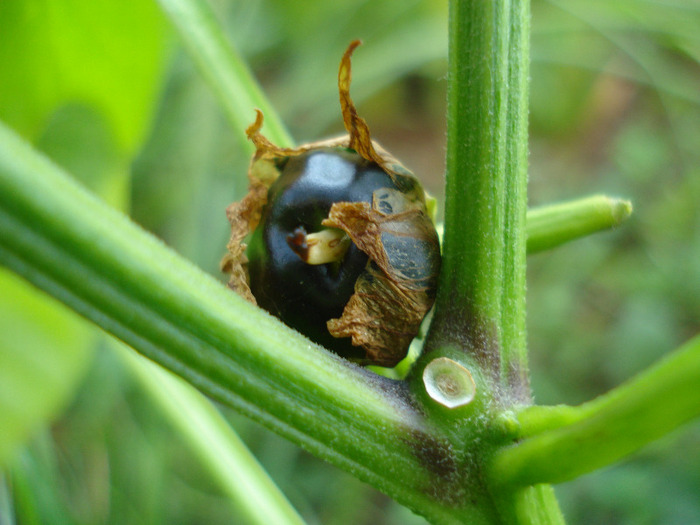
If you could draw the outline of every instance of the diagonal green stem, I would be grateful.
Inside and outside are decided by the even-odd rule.
[[[444,507],[439,500],[451,487],[430,466],[428,458],[451,462],[449,446],[412,405],[400,383],[385,379],[352,365],[313,344],[261,310],[244,301],[112,209],[93,197],[4,126],[0,126],[0,263],[7,266],[158,363],[181,376],[210,396],[235,408],[310,451],[380,489],[406,505],[439,522],[454,518],[455,509]]]
[[[669,432],[700,414],[700,337],[696,337],[653,367],[626,383],[599,398],[577,407],[531,407],[523,409],[519,415],[522,442],[499,452],[494,458],[493,475],[503,483],[526,485],[537,483],[566,481],[614,462]]]

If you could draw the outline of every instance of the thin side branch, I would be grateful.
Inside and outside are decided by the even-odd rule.
[[[630,201],[603,195],[596,195],[572,201],[544,206],[528,210],[527,218],[527,252],[531,254],[550,249],[570,241],[601,231],[617,227],[632,214],[632,205]]]
[[[524,486],[533,484],[563,482],[615,462],[700,415],[700,335],[688,342],[659,363],[630,381],[594,400],[577,407],[526,407],[519,415],[522,441],[495,454],[492,474],[503,483]]]

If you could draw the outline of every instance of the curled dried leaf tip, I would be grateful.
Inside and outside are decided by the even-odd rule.
[[[342,116],[348,135],[291,148],[279,148],[262,135],[263,114],[257,109],[256,120],[245,132],[256,148],[249,167],[249,192],[242,200],[227,207],[227,216],[231,225],[231,236],[221,268],[231,275],[229,286],[249,300],[258,304],[317,342],[343,356],[365,364],[395,366],[406,354],[410,343],[434,300],[440,261],[438,237],[426,209],[425,193],[417,179],[392,156],[372,140],[367,122],[360,117],[350,95],[351,55],[361,42],[353,41],[342,57],[337,77]]]
[[[338,80],[339,96],[341,109],[344,125],[349,135],[349,147],[354,150],[367,160],[376,162],[381,165],[382,159],[375,150],[372,143],[369,128],[365,120],[359,116],[353,101],[350,95],[351,73],[351,57],[355,49],[361,44],[361,40],[355,40],[348,47],[343,56],[339,67]]]

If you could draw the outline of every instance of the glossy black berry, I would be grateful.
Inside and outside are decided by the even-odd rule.
[[[353,151],[341,148],[321,148],[280,160],[280,175],[270,188],[260,224],[254,233],[248,248],[250,288],[259,305],[311,339],[346,357],[363,357],[365,350],[351,345],[349,338],[334,338],[328,331],[326,324],[329,319],[340,317],[354,290],[355,282],[367,265],[368,256],[351,243],[342,259],[335,262],[314,265],[306,263],[300,253],[300,247],[304,234],[322,231],[321,221],[326,218],[332,205],[338,202],[371,202],[374,191],[383,188],[396,188],[390,176],[377,165],[364,159]]]

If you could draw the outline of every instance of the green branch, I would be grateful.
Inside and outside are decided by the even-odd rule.
[[[451,490],[448,481],[433,470],[425,457],[449,459],[449,447],[412,406],[400,385],[352,365],[317,346],[230,291],[86,191],[4,126],[0,126],[0,262],[107,330],[149,358],[186,379],[208,395],[236,409],[296,443],[435,520],[445,521],[456,512],[436,500]]]
[[[448,128],[445,217],[444,256],[432,335],[448,331],[443,325],[447,316],[460,327],[450,330],[458,332],[467,323],[471,332],[473,346],[494,345],[498,336],[503,274],[503,235],[506,115],[507,111],[507,21],[503,21],[502,2],[479,2],[451,1],[450,6],[450,34],[448,76]],[[480,335],[489,341],[476,341]]]
[[[596,195],[578,200],[530,209],[527,215],[527,230],[528,234],[527,247],[528,253],[535,253],[555,247],[575,239],[600,231],[616,227],[632,214],[632,204],[626,200],[600,195]]]
[[[529,7],[528,1],[471,2],[455,0],[450,3],[450,37],[448,79],[448,129],[444,253],[439,290],[433,323],[428,342],[428,349],[448,345],[459,346],[476,358],[493,378],[519,398],[528,398],[526,369],[524,309],[525,287],[524,282],[526,241],[525,234],[527,151],[527,98]]]
[[[524,485],[565,481],[615,462],[700,415],[700,337],[696,337],[645,372],[601,397],[577,407],[529,407],[522,410],[518,416],[521,426],[520,442],[499,452],[494,459],[492,475],[502,483]]]
[[[425,346],[426,351],[413,375],[414,386],[425,367],[437,356],[448,357],[471,371],[478,391],[472,410],[480,412],[481,420],[460,421],[460,410],[446,413],[426,403],[430,416],[442,423],[447,434],[457,434],[466,457],[474,458],[477,464],[490,454],[488,439],[473,431],[469,436],[465,427],[479,427],[501,408],[499,404],[527,403],[530,399],[527,364],[525,314],[527,135],[529,46],[529,0],[498,0],[491,2],[452,0],[450,4],[450,33],[448,75],[448,125],[445,220],[442,269],[433,319]],[[491,498],[499,515],[493,522],[514,523],[555,523],[561,521],[561,515],[550,487],[537,487],[511,491],[483,481],[484,499]],[[489,398],[479,406],[479,396]]]

